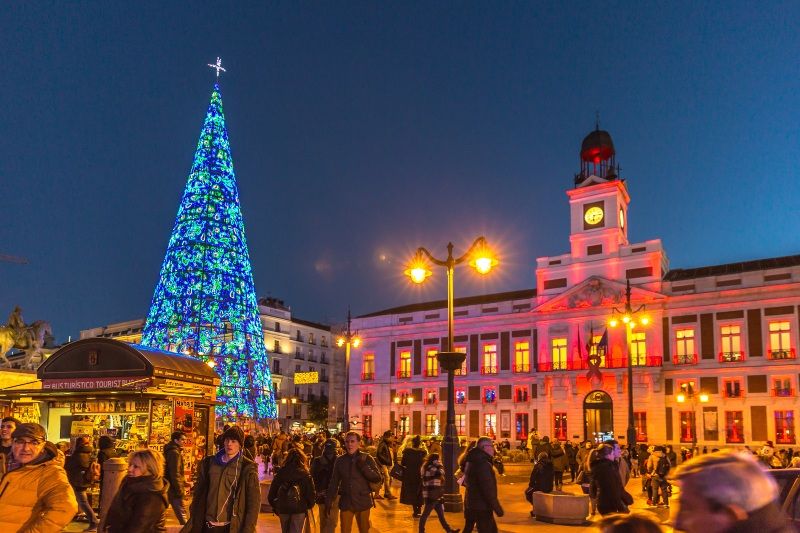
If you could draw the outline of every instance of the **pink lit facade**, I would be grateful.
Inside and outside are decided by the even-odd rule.
[[[618,178],[613,145],[607,132],[594,131],[584,141],[581,152],[582,167],[567,195],[570,207],[569,253],[536,260],[536,288],[455,300],[455,346],[468,354],[462,372],[456,376],[456,420],[459,433],[470,438],[485,434],[518,442],[535,430],[542,436],[584,440],[612,435],[623,443],[628,420],[627,353],[633,362],[633,394],[637,440],[682,445],[735,446],[773,440],[776,444],[795,445],[799,368],[796,357],[800,319],[800,255],[701,268],[671,270],[660,239],[636,243],[628,242],[628,206],[631,200],[624,180]],[[446,408],[446,375],[440,371],[434,355],[446,346],[446,310],[442,301],[398,307],[365,315],[352,321],[364,342],[352,352],[349,411],[355,428],[373,436],[389,429],[401,434],[443,434]],[[622,309],[628,280],[633,308],[645,304],[649,325],[632,328],[627,348],[624,327],[607,327],[614,307]],[[587,354],[601,350],[600,376],[590,375]]]

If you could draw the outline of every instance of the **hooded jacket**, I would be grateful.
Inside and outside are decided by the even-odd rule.
[[[560,443],[558,441],[552,445],[550,455],[552,462],[554,471],[562,471],[566,470],[569,465],[569,458]]]
[[[422,504],[422,476],[421,469],[427,454],[423,448],[408,447],[404,450],[401,462],[404,469],[399,503],[416,506]]]
[[[125,477],[121,485],[100,525],[100,530],[110,533],[166,533],[165,521],[168,504],[168,494],[169,484],[162,477],[146,476],[138,477]]]
[[[500,516],[504,513],[497,496],[497,483],[493,465],[492,457],[477,447],[470,449],[465,458],[463,470],[465,471],[466,482],[465,507],[471,510],[482,511],[491,510]]]
[[[297,486],[299,491],[301,501],[307,511],[314,506],[316,497],[314,483],[308,470],[301,468],[296,464],[284,465],[275,475],[270,486],[267,499],[276,514],[289,514],[289,511],[280,509],[280,503],[278,500],[278,495],[280,487],[287,484]]]
[[[164,446],[165,468],[164,477],[169,485],[169,490],[168,495],[169,499],[183,498],[185,491],[185,482],[184,463],[181,448],[174,440]]]
[[[91,447],[84,445],[76,447],[71,455],[67,458],[64,466],[70,485],[78,491],[84,491],[92,485],[87,480],[86,472],[91,468],[92,458],[91,456],[93,451]]]
[[[597,510],[602,515],[618,512],[627,512],[627,506],[623,500],[626,493],[619,472],[618,466],[612,461],[608,459],[600,459],[593,463],[591,469],[591,475],[592,479],[590,487],[590,496],[597,501]]]
[[[222,451],[213,456],[205,457],[198,468],[197,481],[194,487],[189,520],[180,531],[184,533],[201,533],[206,522],[207,498],[210,491],[223,490],[216,486],[211,486],[209,471],[213,460],[218,466],[228,468],[238,468],[237,482],[232,488],[232,511],[230,519],[230,531],[240,533],[254,533],[260,508],[260,488],[256,463],[243,456],[233,459],[226,464],[221,461],[226,452]]]
[[[0,531],[23,533],[58,533],[72,520],[78,508],[74,493],[67,479],[66,471],[57,463],[58,451],[52,443],[47,442],[40,456],[29,463],[4,474],[0,482]]]

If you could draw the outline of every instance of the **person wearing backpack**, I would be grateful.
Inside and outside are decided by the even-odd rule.
[[[326,494],[325,514],[330,514],[335,496],[339,494],[339,502],[341,533],[350,533],[354,520],[360,533],[369,533],[370,525],[370,510],[375,505],[372,497],[373,489],[371,483],[375,485],[374,491],[380,490],[383,484],[383,478],[377,464],[373,458],[360,450],[360,434],[350,430],[345,437],[345,454],[337,458],[334,464],[333,472]]]
[[[74,492],[80,511],[86,515],[89,525],[86,531],[97,531],[99,520],[90,503],[87,495],[87,491],[97,479],[95,476],[97,471],[92,457],[93,453],[88,437],[78,437],[71,455],[65,461],[64,468],[67,474],[67,478]]]
[[[284,464],[273,479],[267,498],[275,513],[279,516],[282,533],[303,533],[308,511],[315,505],[316,494],[313,481],[307,466],[307,456],[298,448],[293,448],[288,451]]]

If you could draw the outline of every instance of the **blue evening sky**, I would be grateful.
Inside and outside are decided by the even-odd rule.
[[[286,2],[8,2],[1,8],[2,100],[0,115],[0,253],[26,257],[29,264],[0,262],[0,323],[16,303],[23,307],[26,320],[49,319],[60,341],[89,327],[146,316],[215,78],[206,65],[220,55],[227,70],[221,85],[257,291],[284,299],[302,319],[341,322],[350,304],[355,314],[444,296],[443,271],[424,288],[410,288],[400,273],[410,252],[422,244],[443,255],[449,239],[461,250],[481,233],[500,248],[502,263],[496,275],[477,281],[467,268],[457,272],[456,296],[533,287],[535,258],[568,251],[568,205],[565,193],[579,167],[578,148],[600,112],[601,126],[612,134],[633,201],[629,215],[631,241],[662,238],[674,269],[800,253],[798,218],[800,146],[800,2]]]

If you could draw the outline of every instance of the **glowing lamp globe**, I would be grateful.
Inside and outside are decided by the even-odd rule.
[[[345,342],[344,338],[340,337],[338,337],[336,342],[337,346],[341,348],[345,343]]]
[[[413,283],[419,284],[423,283],[426,279],[432,275],[432,273],[427,267],[424,263],[419,262],[415,262],[410,265],[408,269],[403,272],[410,278]]]
[[[357,337],[355,337],[352,341],[352,343],[353,347],[357,348],[359,347],[361,343],[361,339]]]

